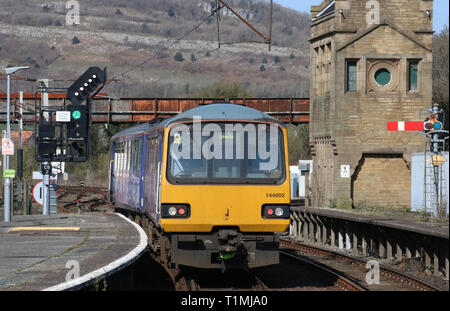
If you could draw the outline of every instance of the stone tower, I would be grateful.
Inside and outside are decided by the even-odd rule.
[[[312,206],[328,206],[332,204],[345,204],[354,206],[411,207],[411,180],[410,165],[412,152],[423,152],[425,148],[425,138],[417,132],[387,132],[387,121],[419,121],[425,118],[419,111],[431,108],[432,101],[432,28],[433,0],[325,0],[318,6],[311,6],[311,106],[310,141],[314,162],[312,185]]]

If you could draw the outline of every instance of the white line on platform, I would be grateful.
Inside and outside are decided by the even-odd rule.
[[[126,255],[120,258],[104,267],[89,273],[71,281],[65,282],[42,290],[44,291],[63,291],[72,289],[96,279],[102,277],[124,265],[128,264],[136,259],[147,247],[148,238],[146,234],[142,228],[134,222],[119,213],[114,213],[121,217],[130,223],[136,228],[140,235],[140,240],[139,245]]]

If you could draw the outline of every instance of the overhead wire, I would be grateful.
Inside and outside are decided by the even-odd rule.
[[[195,31],[204,23],[210,18],[215,15],[215,12],[219,9],[217,8],[211,12],[208,16],[198,23],[191,29],[178,38],[173,42],[142,62],[123,72],[117,75],[125,76],[123,75],[125,75],[131,72],[144,65],[148,62],[157,57],[177,44]]]

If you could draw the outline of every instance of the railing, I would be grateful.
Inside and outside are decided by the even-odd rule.
[[[226,99],[220,98],[214,99],[192,98],[173,98],[169,99],[151,98],[122,98],[118,99],[101,96],[97,96],[92,102],[91,110],[92,122],[99,123],[126,123],[147,122],[157,117],[168,117],[173,116],[192,108],[207,104],[211,104],[217,102],[229,102],[233,104],[241,105],[256,109],[266,113],[286,123],[309,123],[310,100],[307,98],[276,98]],[[25,107],[24,116],[24,122],[34,122],[35,115],[33,111],[35,102],[40,101],[40,94],[24,94],[24,103]],[[62,105],[66,99],[65,94],[49,94],[49,106],[55,106]],[[17,94],[12,94],[12,110],[11,117],[14,122],[18,118],[14,104],[17,100]],[[0,122],[6,122],[6,105],[0,105]],[[6,101],[4,94],[0,94],[0,101]]]

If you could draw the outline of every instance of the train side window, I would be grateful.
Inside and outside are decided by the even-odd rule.
[[[131,171],[133,176],[136,176],[136,155],[137,157],[136,150],[136,140],[132,140],[131,143],[131,166],[130,171]]]

